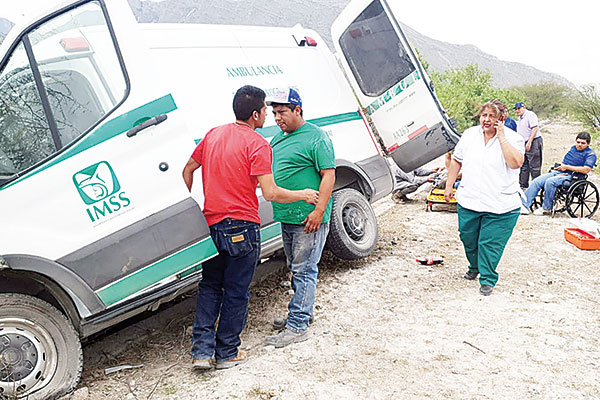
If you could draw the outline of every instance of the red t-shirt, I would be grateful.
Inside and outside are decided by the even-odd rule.
[[[272,151],[268,142],[259,134],[247,126],[231,123],[214,128],[207,133],[192,154],[192,158],[202,166],[202,176],[205,201],[203,212],[209,226],[229,218],[260,223],[258,211],[258,200],[256,193],[258,182],[257,175],[272,174]]]

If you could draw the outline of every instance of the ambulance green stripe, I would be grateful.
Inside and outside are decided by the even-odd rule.
[[[350,112],[346,113],[330,116],[307,120],[307,121],[312,123],[320,127],[351,121],[358,120],[362,119],[361,115],[357,112]],[[268,138],[275,136],[276,134],[280,132],[280,128],[277,126],[271,126],[257,130],[263,137]]]
[[[89,134],[69,148],[51,160],[25,175],[7,185],[0,188],[1,191],[34,175],[45,170],[90,148],[124,133],[144,120],[152,118],[159,115],[168,113],[177,109],[177,107],[171,95],[169,94],[123,114],[108,121],[98,127]]]
[[[204,261],[214,256],[218,252],[210,238],[207,238],[191,246],[152,264],[123,278],[103,288],[99,289],[96,293],[104,303],[108,307],[175,274],[180,273],[184,276],[189,274],[188,270],[193,269],[200,270],[199,263]],[[281,235],[281,226],[278,222],[267,227],[261,228],[261,240],[263,243],[276,237]]]
[[[381,95],[366,108],[366,114],[371,115],[376,111],[384,105],[388,103],[394,97],[401,93],[417,81],[421,79],[420,75],[418,70],[415,71],[396,84]]]

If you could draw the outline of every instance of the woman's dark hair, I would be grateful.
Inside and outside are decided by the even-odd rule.
[[[591,141],[591,136],[588,132],[582,131],[584,132],[580,132],[577,136],[576,139],[581,139],[585,140],[589,145]]]
[[[242,121],[246,121],[251,117],[253,112],[256,111],[260,113],[263,106],[265,106],[265,100],[266,96],[265,92],[261,89],[250,85],[246,85],[237,90],[233,100],[233,108],[236,119]]]

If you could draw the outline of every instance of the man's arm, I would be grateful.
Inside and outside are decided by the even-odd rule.
[[[588,174],[592,169],[591,167],[587,166],[574,166],[563,164],[561,163],[559,167],[556,168],[557,170],[562,171],[570,171],[584,174]]]
[[[307,233],[315,232],[319,229],[322,222],[324,213],[332,193],[335,182],[335,169],[324,169],[320,171],[322,177],[319,189],[319,199],[314,210],[310,213],[302,223],[305,224],[304,232]]]
[[[297,201],[304,201],[310,204],[317,204],[319,197],[319,192],[312,189],[294,190],[294,191],[285,189],[280,187],[275,184],[273,174],[257,175],[263,196],[267,201],[271,201],[279,203],[289,203]]]
[[[531,149],[532,143],[538,131],[539,127],[538,126],[534,126],[536,127],[533,127],[529,138],[526,144],[525,149],[526,151],[530,151]]]
[[[196,161],[192,158],[190,158],[183,170],[183,178],[185,183],[187,187],[190,192],[193,184],[193,174],[195,170],[199,168],[202,165]]]

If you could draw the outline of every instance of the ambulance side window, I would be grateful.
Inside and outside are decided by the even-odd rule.
[[[357,17],[340,38],[340,45],[356,80],[364,94],[371,96],[378,96],[413,72],[415,68],[383,8],[379,0],[375,0]]]
[[[99,1],[91,1],[43,23],[25,34],[0,74],[0,179],[4,179],[34,166],[67,146],[88,131],[125,98],[127,91],[127,82],[124,70],[118,57],[116,47]]]
[[[54,153],[56,149],[35,83],[23,44],[21,42],[16,48],[0,77],[0,177],[5,179],[49,156]]]

